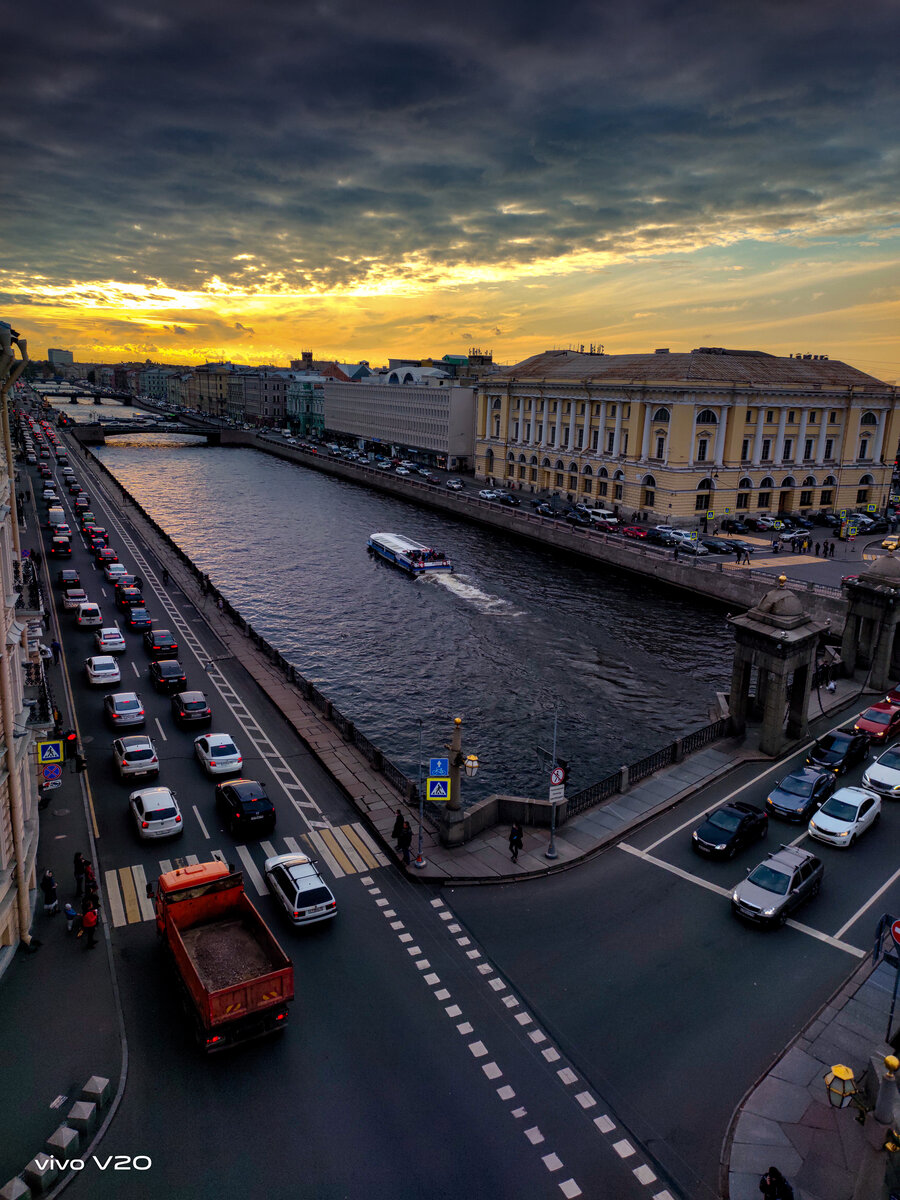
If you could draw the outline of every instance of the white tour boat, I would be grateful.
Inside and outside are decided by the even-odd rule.
[[[414,542],[400,535],[392,533],[372,533],[368,541],[368,549],[403,570],[414,576],[428,572],[443,571],[448,572],[453,570],[451,561],[441,552]]]

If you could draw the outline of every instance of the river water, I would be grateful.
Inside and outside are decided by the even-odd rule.
[[[190,437],[144,434],[117,439],[95,453],[243,615],[413,780],[418,776],[419,717],[424,759],[444,753],[455,715],[463,718],[463,749],[480,757],[480,774],[464,785],[467,800],[496,792],[544,796],[548,782],[534,748],[551,745],[558,706],[558,751],[571,762],[570,792],[706,723],[715,691],[727,687],[734,638],[720,608],[517,541],[251,450],[215,448]],[[398,532],[445,551],[457,567],[452,576],[413,579],[366,553],[366,538],[375,530]],[[71,407],[68,414],[86,420],[98,411]]]

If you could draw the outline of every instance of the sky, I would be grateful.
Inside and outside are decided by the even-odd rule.
[[[890,382],[900,379],[900,239],[898,158],[900,7],[892,0],[627,0],[556,0],[458,0],[454,5],[348,0],[163,0],[43,1],[38,14],[24,5],[4,17],[4,71],[0,83],[0,315],[28,339],[31,358],[45,358],[48,346],[72,349],[77,361],[286,363],[305,349],[342,362],[492,350],[495,362],[513,363],[545,349],[598,344],[611,354],[711,345],[831,355]]]

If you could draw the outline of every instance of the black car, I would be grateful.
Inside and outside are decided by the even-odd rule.
[[[76,588],[80,586],[80,577],[79,572],[75,569],[63,569],[58,571],[56,579],[57,586],[65,591],[71,588]]]
[[[722,531],[730,533],[744,533],[748,532],[748,527],[742,519],[734,519],[730,518],[722,521],[720,528]]]
[[[160,629],[152,631],[148,629],[143,638],[145,650],[152,658],[165,658],[176,657],[178,652],[178,644],[172,634],[167,629]]]
[[[558,519],[562,514],[546,502],[542,502],[536,505],[536,512],[540,515],[554,519]]]
[[[140,590],[133,586],[124,587],[117,584],[115,591],[115,601],[116,607],[122,611],[126,611],[133,607],[142,607],[144,604],[144,599]]]
[[[766,801],[767,812],[790,821],[807,822],[835,789],[836,779],[834,772],[821,766],[807,766],[790,773],[774,786]]]
[[[708,552],[712,554],[733,555],[734,551],[733,544],[728,540],[712,536],[704,536],[699,539],[700,543]]]
[[[208,704],[205,694],[199,691],[185,691],[172,696],[171,705],[173,718],[177,726],[181,728],[199,728],[211,724],[211,710]]]
[[[707,814],[703,823],[692,835],[692,847],[696,852],[712,857],[733,858],[740,850],[752,842],[765,837],[768,829],[768,817],[766,813],[754,805],[740,801],[736,801],[723,805]]]
[[[829,768],[835,775],[844,773],[853,765],[864,761],[868,758],[869,740],[865,734],[842,730],[828,734],[818,740],[807,755],[807,764]]]
[[[520,505],[518,498],[508,494],[497,495],[497,503],[510,507],[519,507]]]
[[[216,809],[224,819],[233,836],[259,835],[273,832],[276,821],[275,808],[262,783],[256,780],[238,779],[219,784],[216,788]]]
[[[166,693],[181,692],[185,689],[187,680],[185,671],[181,664],[175,659],[164,659],[151,662],[149,670],[150,679],[156,691]]]
[[[682,539],[676,537],[671,533],[664,530],[651,529],[647,531],[646,542],[665,547],[673,547],[677,545],[681,545]]]
[[[590,528],[592,524],[590,518],[582,513],[575,511],[571,511],[566,514],[564,520],[572,526]]]
[[[137,607],[133,607],[128,610],[125,619],[125,624],[127,628],[133,631],[139,632],[151,629],[153,622],[151,616],[145,608]]]

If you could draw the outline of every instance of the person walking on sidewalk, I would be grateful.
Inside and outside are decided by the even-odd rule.
[[[771,1166],[761,1178],[759,1184],[759,1189],[765,1200],[794,1200],[794,1193],[792,1187],[777,1167]]]
[[[511,861],[517,862],[519,850],[523,848],[523,833],[521,825],[516,821],[511,828],[509,836],[509,845],[511,856]]]
[[[79,919],[77,910],[71,902],[66,902],[64,909],[64,913],[66,920],[66,930],[67,934],[72,932]]]
[[[59,912],[58,889],[56,881],[51,870],[47,869],[40,882],[40,886],[44,899],[44,911],[46,915],[54,915]]]
[[[82,852],[75,852],[73,868],[75,881],[75,894],[76,898],[80,897],[84,891],[85,881],[85,871],[87,863]]]
[[[408,865],[411,861],[410,856],[410,850],[412,839],[412,831],[408,821],[404,821],[398,840],[398,849],[402,852],[404,864]]]
[[[398,808],[392,829],[391,836],[395,843],[398,850],[400,849],[400,836],[403,830],[404,820],[402,813],[402,809]]]
[[[61,653],[61,645],[55,638],[51,643],[50,648],[52,652],[54,664],[59,665]]]
[[[82,918],[82,930],[86,937],[86,948],[95,948],[95,940],[97,927],[99,918],[98,909],[92,906],[84,914]]]
[[[163,567],[162,574],[162,581],[164,586],[168,586],[169,582],[169,573],[167,569]]]

